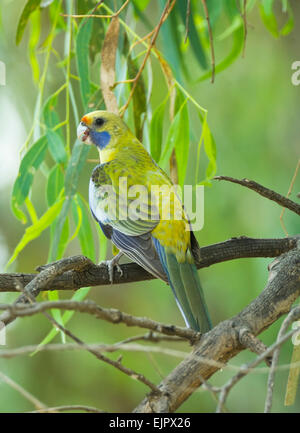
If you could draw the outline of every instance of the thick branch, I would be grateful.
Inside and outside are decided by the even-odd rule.
[[[253,257],[275,257],[296,247],[297,237],[293,237],[278,239],[255,239],[244,237],[234,238],[227,241],[203,247],[196,251],[198,269],[210,266],[214,264],[234,259]],[[66,272],[64,274],[57,277],[49,284],[41,288],[41,290],[76,290],[82,287],[105,285],[111,285],[106,265],[97,266],[91,263],[82,270],[78,271],[74,270]],[[141,281],[153,279],[155,277],[135,263],[129,263],[121,265],[123,273],[122,277],[117,271],[114,276],[114,282],[117,284]],[[18,291],[18,287],[24,287],[38,275],[35,274],[11,273],[13,274],[0,274],[0,292],[13,292]]]
[[[217,176],[213,179],[218,180],[223,180],[238,184],[246,187],[271,200],[275,202],[281,206],[286,208],[300,215],[300,205],[289,199],[268,188],[267,188],[256,182],[245,178],[241,180],[226,176]]]
[[[273,323],[282,315],[289,311],[293,303],[300,294],[300,249],[294,249],[277,259],[271,269],[268,282],[262,293],[241,312],[231,319],[222,322],[209,332],[203,336],[200,342],[196,344],[194,351],[171,372],[159,385],[163,395],[159,397],[149,394],[134,411],[139,412],[173,412],[202,384],[201,378],[206,380],[214,374],[219,368],[216,363],[225,363],[244,349],[239,339],[242,328],[246,328],[255,336],[259,334]],[[204,362],[203,358],[207,358],[208,362]]]

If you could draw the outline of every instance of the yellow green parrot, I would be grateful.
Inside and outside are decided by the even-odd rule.
[[[113,261],[114,266],[122,253],[123,253],[155,276],[167,282],[171,287],[180,310],[187,326],[197,331],[206,332],[212,327],[194,260],[193,251],[198,246],[196,238],[190,228],[190,224],[177,194],[168,194],[173,185],[167,175],[157,164],[119,116],[106,111],[96,111],[87,114],[82,118],[77,130],[78,138],[86,144],[94,144],[98,149],[101,163],[95,167],[90,180],[89,193],[89,202],[92,213],[104,233],[121,252]],[[169,200],[169,212],[165,212],[165,198]],[[139,196],[139,206],[134,207]],[[180,207],[181,211],[180,218],[177,211]],[[155,190],[154,186],[162,189]]]

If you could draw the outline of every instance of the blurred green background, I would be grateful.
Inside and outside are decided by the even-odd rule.
[[[216,76],[214,85],[208,80],[194,83],[202,73],[190,50],[183,50],[182,57],[191,77],[182,81],[185,87],[201,105],[208,110],[208,121],[217,146],[217,174],[239,178],[248,177],[282,194],[287,193],[299,156],[299,132],[300,88],[291,84],[291,64],[300,58],[300,5],[296,0],[290,2],[294,13],[294,28],[286,37],[274,38],[263,24],[256,4],[248,15],[248,34],[244,59],[240,55],[233,64]],[[0,370],[26,389],[47,405],[82,404],[94,406],[110,412],[131,411],[149,391],[142,385],[85,352],[48,352],[35,355],[0,360]],[[5,265],[23,234],[25,228],[13,215],[10,208],[10,198],[20,161],[19,153],[31,128],[38,88],[33,81],[27,50],[29,34],[27,29],[19,47],[15,43],[16,26],[25,1],[2,0],[0,8],[1,14],[0,60],[6,64],[6,86],[0,86],[0,143],[2,156],[0,160],[0,200],[1,214],[0,237],[0,270],[5,273]],[[251,237],[285,237],[279,219],[281,209],[277,205],[240,186],[224,182],[212,181],[211,187],[205,187],[205,222],[203,230],[196,235],[201,245],[216,243],[235,236],[245,235]],[[268,277],[267,266],[272,260],[256,258],[231,261],[201,270],[200,274],[214,325],[237,313],[261,292]],[[88,296],[102,306],[116,308],[129,313],[183,326],[183,322],[170,290],[161,280],[92,288]],[[140,329],[127,328],[123,325],[113,325],[76,313],[66,327],[85,342],[113,343],[141,333]],[[237,384],[231,392],[226,405],[230,412],[262,412],[266,393],[267,369],[249,375]],[[144,374],[157,384],[177,365],[180,359],[154,353],[123,352],[123,364]],[[7,331],[7,349],[32,344],[39,344],[51,329],[51,325],[43,315],[17,320]],[[33,272],[38,265],[48,262],[49,229],[27,247],[10,268],[9,272]],[[0,412],[16,412],[33,410],[33,405],[8,385],[0,381]],[[215,402],[209,392],[199,389],[179,408],[180,412],[210,412],[215,410]],[[293,407],[284,407],[284,397],[289,367],[278,371],[276,377],[273,410],[280,412],[299,411],[300,392]],[[186,183],[194,183],[196,147],[202,130],[198,117],[191,114],[192,123],[191,144]],[[234,373],[234,368],[253,359],[254,355],[247,350],[229,362],[230,367],[214,375],[210,383],[223,385]],[[45,211],[45,177],[37,175],[33,184],[32,199],[39,214]],[[164,79],[153,59],[153,77],[152,110],[162,101],[162,89],[166,88]],[[52,65],[46,79],[46,93],[49,94],[61,85],[61,77]],[[87,162],[80,178],[79,190],[87,200],[88,194],[88,183],[93,164]],[[290,236],[299,232],[299,219],[286,210],[284,221]],[[125,14],[123,18],[142,36],[150,30],[144,22]],[[158,22],[159,12],[156,2],[151,1],[144,13],[152,27]],[[274,342],[282,319],[261,335],[263,342],[268,345]],[[279,363],[287,365],[290,361],[293,346],[290,340],[283,346]],[[65,256],[80,253],[79,243],[75,238],[66,249]],[[228,50],[228,43],[215,45],[217,62]],[[184,343],[168,344],[169,347],[189,352],[190,346]],[[15,299],[15,294],[0,294],[0,303],[6,303]],[[291,198],[295,200],[300,188],[300,178],[298,175]],[[46,12],[43,16],[43,31],[46,36],[49,29]],[[215,37],[224,30],[221,19],[214,29]],[[76,136],[76,125],[72,120],[71,129],[72,143]],[[99,241],[94,221],[90,219],[95,241]],[[58,36],[56,49],[63,48],[63,36]],[[95,65],[94,81],[99,84],[99,75]],[[97,158],[95,150],[91,148],[89,158]],[[161,37],[157,43],[164,54]],[[70,298],[73,293],[63,293],[62,297]],[[113,353],[111,357],[116,360],[121,353]],[[58,334],[54,341],[61,341]],[[202,166],[206,160],[203,154]]]

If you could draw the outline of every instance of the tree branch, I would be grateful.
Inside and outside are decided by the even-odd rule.
[[[87,313],[94,316],[95,318],[105,320],[111,323],[116,324],[123,323],[130,327],[134,326],[147,329],[167,335],[173,335],[190,340],[192,342],[200,338],[201,334],[191,329],[165,324],[143,317],[133,316],[116,309],[109,309],[101,307],[91,300],[83,301],[62,300],[58,301],[48,301],[30,304],[0,304],[0,310],[5,310],[7,323],[9,323],[13,320],[18,317],[32,316],[38,313],[42,313],[50,309],[56,309],[74,311],[82,313]]]
[[[259,194],[275,202],[281,206],[287,208],[292,211],[299,215],[300,215],[300,205],[276,192],[268,188],[267,188],[256,182],[248,179],[247,178],[240,180],[231,177],[225,176],[217,176],[213,178],[216,180],[223,180],[238,184],[253,190]]]
[[[194,251],[196,256],[196,264],[198,269],[210,266],[214,264],[234,259],[254,257],[275,257],[296,247],[298,236],[293,237],[274,239],[256,239],[244,237],[237,238],[233,238],[223,242],[203,247],[198,250]],[[47,284],[39,290],[76,290],[82,287],[85,287],[111,284],[107,268],[105,265],[96,265],[91,262],[87,263],[88,259],[82,256],[82,260],[87,264],[82,270],[71,270],[61,275],[56,277],[48,284]],[[135,263],[121,264],[123,273],[122,277],[117,271],[114,275],[114,283],[119,284],[154,279],[155,277]],[[19,287],[24,287],[39,274],[9,273],[0,275],[0,292],[17,292]],[[38,269],[45,269],[44,266]]]
[[[255,336],[259,334],[273,323],[281,316],[289,311],[293,303],[300,294],[300,252],[299,247],[284,254],[275,260],[274,264],[271,268],[267,285],[260,295],[238,314],[231,319],[222,322],[201,338],[200,342],[196,344],[193,352],[184,360],[158,385],[162,392],[160,397],[151,394],[144,399],[135,410],[135,412],[173,412],[202,384],[201,377],[206,381],[219,369],[218,363],[224,364],[243,349],[239,338],[242,329],[246,328]]]

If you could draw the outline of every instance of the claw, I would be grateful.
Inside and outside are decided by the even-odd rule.
[[[113,284],[113,280],[114,268],[116,267],[117,270],[120,274],[121,277],[123,274],[123,272],[121,268],[118,263],[123,254],[122,252],[119,252],[117,255],[110,260],[106,260],[99,263],[99,265],[105,265],[108,267],[109,279],[111,284]]]

